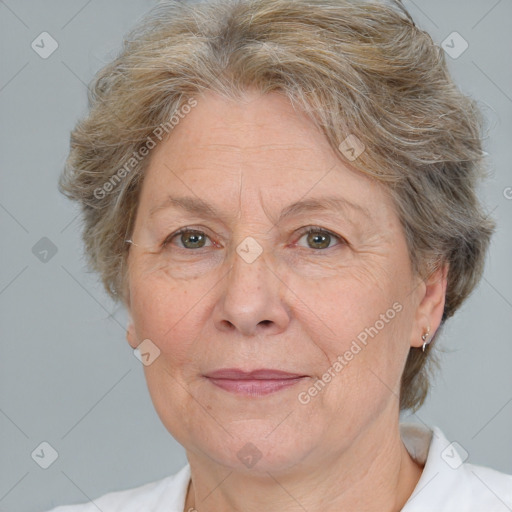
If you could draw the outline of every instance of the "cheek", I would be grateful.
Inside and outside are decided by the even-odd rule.
[[[295,314],[308,343],[312,344],[315,350],[322,352],[322,364],[316,366],[316,377],[327,384],[328,391],[319,402],[361,401],[365,403],[365,396],[371,397],[371,392],[389,394],[399,383],[402,368],[408,349],[405,333],[409,324],[411,311],[404,305],[399,281],[381,281],[378,286],[370,279],[352,275],[308,284],[298,280],[291,285],[298,298]]]
[[[378,287],[371,279],[347,274],[343,276],[322,280],[295,279],[290,281],[290,288],[295,294],[295,315],[302,329],[306,330],[310,338],[324,344],[320,341],[325,339],[325,349],[333,354],[333,350],[337,354],[342,350],[366,328],[374,325],[379,319],[380,313],[385,314],[392,306],[397,296],[388,288],[384,289],[381,282]],[[391,311],[390,316],[395,312]]]
[[[187,348],[197,335],[197,329],[200,322],[201,314],[206,300],[205,291],[213,287],[202,281],[182,282],[173,280],[158,273],[140,273],[132,275],[130,282],[131,314],[137,336],[140,341],[148,338],[157,345],[163,355],[172,355],[177,359],[181,359]]]
[[[401,332],[403,308],[398,312],[384,300],[382,304],[375,304],[367,310],[364,317],[357,314],[350,316],[350,303],[344,307],[337,318],[331,329],[310,333],[313,341],[323,352],[325,363],[317,366],[316,379],[300,390],[302,394],[297,397],[298,403],[315,417],[332,418],[332,426],[327,429],[334,443],[340,434],[340,420],[348,436],[357,435],[370,418],[377,418],[387,407],[398,407],[398,400],[402,370],[406,355],[402,344],[396,341]],[[379,317],[382,311],[387,323]],[[338,336],[334,336],[331,331],[339,332]]]

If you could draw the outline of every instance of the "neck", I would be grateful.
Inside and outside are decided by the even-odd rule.
[[[212,512],[259,511],[278,512],[330,512],[348,510],[359,510],[367,512],[399,512],[413,491],[421,475],[422,468],[411,458],[400,439],[398,419],[391,430],[389,424],[384,431],[381,424],[375,424],[357,437],[348,449],[339,454],[333,450],[321,459],[301,464],[286,472],[269,472],[256,475],[238,472],[187,451],[191,472],[191,481],[187,494],[185,511]]]

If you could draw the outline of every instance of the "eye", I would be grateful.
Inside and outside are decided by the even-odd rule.
[[[343,238],[328,231],[324,229],[315,227],[310,227],[303,231],[299,240],[305,237],[308,244],[310,248],[322,250],[323,249],[329,248],[331,242],[334,239],[346,244],[346,242]]]
[[[178,239],[182,245],[177,246],[184,249],[200,249],[205,247],[206,241],[209,237],[205,233],[201,231],[187,228],[183,228],[178,231],[168,236],[163,242],[162,246],[165,247],[171,243],[175,238],[179,237]]]
[[[203,231],[187,228],[183,228],[167,237],[162,244],[164,248],[172,243],[175,238],[179,239],[178,247],[184,249],[199,249],[211,246],[216,244],[211,243],[206,245],[209,238]],[[344,244],[348,244],[343,238],[324,229],[316,227],[310,227],[303,230],[299,239],[306,237],[308,246],[313,249],[322,250],[332,247],[331,243],[336,240]]]

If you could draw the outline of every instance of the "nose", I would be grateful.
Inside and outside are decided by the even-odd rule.
[[[290,319],[289,311],[283,299],[286,291],[286,286],[277,274],[275,270],[270,268],[264,251],[255,261],[250,262],[246,261],[235,252],[231,268],[226,277],[222,282],[224,287],[215,307],[213,315],[216,328],[225,332],[238,332],[244,336],[273,335],[283,332],[288,326]]]

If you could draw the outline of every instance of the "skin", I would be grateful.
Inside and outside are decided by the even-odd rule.
[[[382,185],[354,170],[333,151],[322,132],[302,113],[295,112],[287,100],[277,92],[263,95],[249,89],[242,100],[227,100],[210,91],[196,98],[198,103],[171,132],[171,136],[152,151],[139,202],[128,261],[129,293],[126,301],[131,320],[126,336],[132,348],[149,338],[161,353],[144,371],[152,401],[166,429],[184,446],[193,473],[184,510],[213,511],[399,511],[411,494],[423,470],[408,454],[400,439],[398,392],[409,347],[421,347],[428,326],[432,336],[440,324],[445,300],[446,266],[424,281],[413,273],[404,234],[390,197]],[[221,368],[278,369],[307,376],[294,385],[267,396],[240,396],[216,387],[203,374]],[[403,307],[353,358],[329,383],[305,405],[297,397],[314,385],[365,328],[371,326],[397,302]],[[355,210],[303,211],[276,222],[282,210],[295,201],[318,198],[327,195],[346,199],[368,210],[371,221]],[[218,218],[189,213],[170,206],[156,209],[169,195],[201,198],[220,212]],[[204,247],[196,249],[187,237],[176,236],[163,248],[163,241],[183,226],[206,234]],[[256,240],[263,252],[250,264],[235,250],[248,236]],[[244,465],[236,454],[247,444],[262,457],[251,468]],[[324,246],[316,234],[309,238],[299,230],[311,226],[333,233]]]

